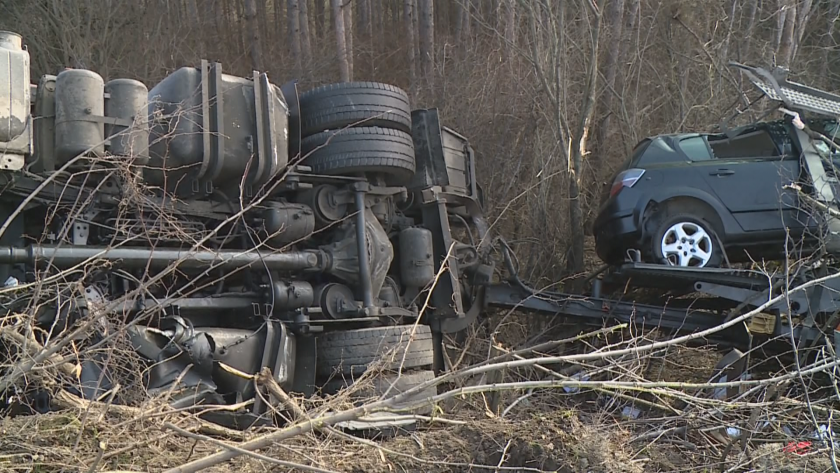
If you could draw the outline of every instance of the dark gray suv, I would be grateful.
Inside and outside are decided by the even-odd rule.
[[[641,141],[618,174],[603,202],[593,228],[598,256],[611,264],[628,259],[628,251],[637,249],[644,261],[691,267],[715,267],[726,261],[733,262],[782,258],[788,241],[811,248],[821,241],[823,218],[805,205],[796,185],[807,194],[813,193],[813,185],[802,165],[803,148],[807,146],[794,123],[794,116],[780,120],[756,123],[726,133],[714,134],[687,133],[654,136]],[[837,122],[832,119],[804,119],[809,131],[831,136],[836,134]],[[833,158],[837,155],[824,143],[817,143],[815,147]],[[824,166],[826,174],[833,178],[832,165]]]

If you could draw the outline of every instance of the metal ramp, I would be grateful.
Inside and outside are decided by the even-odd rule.
[[[735,62],[729,62],[730,66],[742,71],[755,86],[770,100],[782,102],[788,109],[806,111],[835,118],[840,116],[840,96],[799,83],[787,80],[788,73],[787,69],[777,67],[769,71],[763,68],[749,66]]]

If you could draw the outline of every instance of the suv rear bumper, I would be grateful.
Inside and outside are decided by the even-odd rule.
[[[594,236],[596,252],[599,258],[608,263],[621,262],[624,258],[626,249],[638,247],[639,239],[639,232],[633,214],[627,216],[617,217],[598,223]]]
[[[638,201],[638,192],[634,189],[625,189],[616,196],[607,201],[601,209],[593,225],[593,232],[595,240],[595,249],[598,256],[603,262],[614,263],[623,261],[626,256],[626,250],[632,248],[639,248],[641,233],[635,217],[635,207]]]

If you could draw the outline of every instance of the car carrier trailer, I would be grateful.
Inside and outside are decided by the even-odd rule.
[[[267,418],[269,410],[248,378],[267,368],[281,388],[301,394],[339,391],[392,348],[402,353],[386,369],[403,368],[403,388],[410,388],[444,370],[441,336],[465,330],[486,310],[498,307],[568,317],[598,325],[617,320],[635,327],[695,332],[715,327],[767,302],[783,288],[777,280],[738,269],[686,269],[628,261],[593,279],[587,295],[537,291],[518,277],[511,248],[485,221],[476,169],[480,164],[467,138],[445,125],[436,109],[410,109],[407,93],[394,86],[370,82],[330,84],[300,93],[295,81],[277,87],[259,70],[246,79],[223,73],[221,64],[208,62],[179,69],[151,87],[133,79],[104,79],[92,70],[68,69],[31,81],[28,54],[19,35],[0,32],[0,248],[0,295],[4,319],[34,313],[37,340],[48,348],[72,339],[82,347],[111,342],[119,335],[108,330],[108,320],[120,320],[133,349],[149,364],[143,384],[151,392],[174,392],[173,405],[228,404],[254,399],[245,415],[251,422]],[[744,346],[757,331],[773,338],[787,334],[811,342],[833,329],[840,282],[832,280],[803,290],[763,311],[765,324],[737,324],[711,337],[732,346]],[[835,114],[840,98],[771,76],[755,80],[772,85],[767,94],[790,109]],[[609,298],[606,287],[644,287],[712,295],[705,306],[650,304]],[[107,366],[93,354],[82,360],[78,396],[95,399],[112,387]],[[23,380],[20,360],[2,374],[6,387]],[[814,166],[816,180],[829,180],[815,163],[816,149],[802,157]],[[832,270],[823,267],[790,282],[796,286]],[[816,196],[827,206],[837,206],[830,189]],[[791,326],[788,315],[802,321]]]

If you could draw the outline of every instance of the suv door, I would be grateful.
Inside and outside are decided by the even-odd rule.
[[[786,228],[800,228],[804,226],[798,210],[796,191],[784,190],[782,186],[798,181],[800,166],[797,156],[781,153],[770,134],[765,129],[758,129],[733,137],[710,140],[705,136],[693,136],[680,140],[679,147],[691,158],[694,171],[700,174],[722,203],[730,212],[745,232],[745,238],[761,240],[784,237]],[[761,234],[746,235],[753,232]]]

